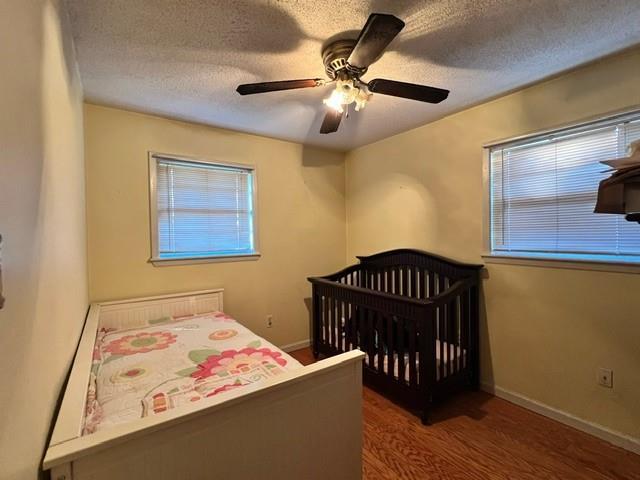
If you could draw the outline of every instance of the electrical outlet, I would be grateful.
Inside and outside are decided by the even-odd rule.
[[[266,318],[267,322],[267,328],[272,328],[273,324],[273,315],[269,314]]]
[[[599,368],[597,372],[597,380],[599,385],[609,388],[613,388],[613,370],[604,368]]]

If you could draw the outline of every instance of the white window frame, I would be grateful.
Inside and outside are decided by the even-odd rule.
[[[206,263],[241,261],[256,260],[260,258],[259,244],[257,176],[257,169],[255,165],[216,161],[179,155],[148,151],[149,173],[150,230],[151,248],[151,255],[149,262],[155,266],[184,265]],[[202,164],[213,166],[239,168],[250,171],[252,175],[252,191],[254,252],[249,254],[216,255],[174,258],[160,258],[159,253],[157,199],[157,166],[160,159],[170,160],[180,162]]]
[[[604,255],[600,258],[580,258],[580,255],[562,254],[540,254],[509,252],[496,252],[492,250],[491,199],[491,148],[522,142],[538,137],[547,135],[560,134],[572,129],[595,127],[598,123],[615,121],[618,117],[622,118],[636,114],[640,114],[640,104],[628,109],[585,119],[560,126],[515,137],[488,142],[483,145],[482,175],[483,179],[483,214],[482,218],[483,230],[483,248],[482,257],[488,263],[521,265],[542,267],[629,273],[640,274],[640,262],[628,261]]]

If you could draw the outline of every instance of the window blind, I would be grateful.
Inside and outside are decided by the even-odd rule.
[[[640,138],[640,113],[625,117],[530,138],[525,141],[490,148],[491,247],[494,253],[546,254],[550,256],[629,257],[633,261],[640,261],[640,224],[626,221],[622,215],[593,214],[599,182],[610,175],[606,166],[598,162],[625,156],[628,144]]]
[[[254,253],[253,204],[253,170],[228,166],[174,160],[158,158],[156,168],[156,197],[157,201],[158,257],[162,259],[241,255]]]

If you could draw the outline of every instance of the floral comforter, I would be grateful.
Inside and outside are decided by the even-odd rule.
[[[302,364],[256,335],[222,312],[209,313],[177,318],[167,317],[150,322],[149,326],[135,329],[99,332],[95,347],[84,429],[85,434],[148,415],[154,415],[183,404],[194,402],[240,387],[262,381],[290,369],[300,368]]]

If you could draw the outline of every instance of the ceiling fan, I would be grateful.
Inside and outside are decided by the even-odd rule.
[[[373,93],[377,93],[431,103],[439,103],[447,98],[449,91],[444,89],[384,79],[375,79],[365,83],[361,78],[367,71],[368,67],[380,57],[388,45],[405,26],[404,22],[393,15],[373,13],[369,17],[357,39],[338,40],[326,46],[322,53],[325,70],[330,80],[319,78],[265,82],[239,85],[236,90],[241,95],[246,95],[276,91],[323,86],[335,83],[336,87],[323,103],[329,107],[319,132],[325,134],[337,131],[345,111],[347,112],[350,104],[355,103],[355,111],[361,110],[371,98]]]

